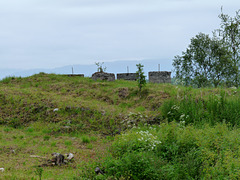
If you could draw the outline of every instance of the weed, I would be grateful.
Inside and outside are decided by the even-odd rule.
[[[93,145],[92,144],[88,144],[87,147],[87,149],[93,149]]]
[[[44,141],[48,141],[50,138],[50,136],[45,136],[43,137]]]
[[[10,132],[11,130],[12,129],[7,127],[3,129],[5,130],[3,131],[7,132]]]
[[[95,136],[91,136],[90,139],[91,142],[96,142],[97,141],[97,137]]]
[[[35,171],[34,171],[37,176],[38,176],[40,180],[42,179],[43,169],[44,168],[38,167],[37,166]]]
[[[146,109],[142,106],[140,106],[136,108],[136,111],[139,112],[144,112]]]
[[[51,145],[52,147],[56,147],[57,142],[56,144],[56,142],[52,142]]]
[[[64,145],[65,144],[67,146],[72,146],[72,141],[65,141]]]
[[[85,144],[90,143],[90,138],[87,136],[82,136],[81,138],[83,143],[87,143]]]

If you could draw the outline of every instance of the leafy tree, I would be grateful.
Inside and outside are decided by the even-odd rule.
[[[200,33],[193,38],[192,38],[189,46],[185,52],[182,52],[182,56],[175,56],[173,63],[174,69],[175,67],[176,76],[179,80],[183,81],[185,85],[193,85],[199,87],[203,87],[210,86],[214,85],[215,87],[225,82],[228,77],[231,73],[232,65],[230,59],[230,54],[227,48],[223,46],[223,42],[215,37],[211,38],[207,34]]]
[[[144,75],[143,68],[144,66],[143,65],[139,63],[140,64],[136,64],[137,68],[136,74],[137,76],[137,80],[139,91],[140,93],[142,89],[146,84],[146,76]]]
[[[219,35],[224,42],[226,46],[232,53],[232,54],[231,58],[234,66],[233,65],[234,77],[234,81],[233,81],[235,86],[238,87],[240,82],[239,81],[239,77],[240,57],[240,10],[237,11],[235,17],[232,17],[226,14],[224,14],[222,9],[221,8],[221,13],[219,16],[219,17],[221,20],[220,29],[216,30],[219,32]]]

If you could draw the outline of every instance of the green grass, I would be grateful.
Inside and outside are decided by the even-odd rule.
[[[102,163],[100,168],[105,170],[106,173],[100,179],[186,179],[239,179],[240,175],[240,153],[239,149],[240,145],[239,137],[240,129],[232,128],[225,124],[217,124],[214,126],[207,125],[202,128],[198,128],[191,125],[185,126],[175,122],[169,123],[164,123],[160,126],[153,126],[133,129],[121,135],[116,137],[110,148],[110,153]],[[96,175],[89,173],[88,178],[93,179]]]
[[[119,80],[114,82],[94,81],[89,78],[71,77],[60,75],[40,73],[26,78],[8,77],[0,81],[0,167],[5,168],[5,172],[0,174],[0,179],[39,179],[40,171],[36,174],[36,166],[43,164],[44,159],[33,158],[29,155],[37,155],[50,159],[53,152],[66,153],[71,152],[75,155],[74,162],[60,167],[43,167],[42,179],[82,179],[86,178],[109,179],[119,178],[126,179],[146,179],[146,174],[153,179],[157,177],[164,179],[239,179],[239,151],[239,145],[238,140],[240,116],[240,89],[224,88],[213,88],[197,89],[167,84],[156,84],[148,83],[139,96],[136,82]],[[104,176],[95,176],[94,169],[98,166],[109,172]],[[147,131],[151,133],[144,143],[136,139],[142,139],[144,135],[139,136],[138,131]],[[156,141],[162,141],[158,144],[155,143],[157,151],[147,150]],[[120,168],[119,173],[113,169]],[[134,172],[137,168],[142,172]],[[57,107],[59,111],[54,111]],[[124,137],[128,140],[123,141]]]

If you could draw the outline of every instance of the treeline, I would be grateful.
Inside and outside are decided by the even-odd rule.
[[[239,74],[240,68],[240,10],[236,11],[236,13],[234,17],[224,14],[221,8],[221,14],[217,17],[219,17],[221,21],[219,29],[214,30],[212,36],[208,35],[209,34],[200,33],[191,39],[191,43],[186,50],[182,52],[182,55],[178,55],[174,57],[173,64],[174,70],[176,74],[176,78],[178,83],[189,86],[190,85],[194,87],[207,87],[212,86],[216,87],[221,86],[231,87],[233,86],[238,87],[240,84],[240,78]]]

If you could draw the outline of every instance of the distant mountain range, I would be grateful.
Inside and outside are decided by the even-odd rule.
[[[49,69],[30,69],[26,70],[16,69],[0,69],[0,79],[1,79],[8,76],[25,77],[42,72],[48,73],[63,74],[72,74],[72,68],[74,74],[84,74],[86,78],[87,77],[91,77],[92,74],[97,71],[97,67],[94,63],[90,65],[70,65],[57,68]],[[149,70],[150,71],[158,71],[158,64],[160,64],[160,70],[163,71],[171,71],[172,69],[172,61],[168,60],[154,60],[128,61],[124,61],[105,62],[102,67],[106,67],[106,72],[118,74],[116,73],[127,73],[128,69],[130,74],[136,72],[136,64],[140,63],[144,65],[144,69],[145,75],[148,75]]]

